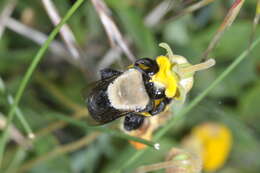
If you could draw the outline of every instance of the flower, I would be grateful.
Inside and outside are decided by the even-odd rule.
[[[156,87],[165,89],[165,96],[170,99],[179,100],[185,101],[185,98],[187,94],[191,89],[193,87],[194,77],[195,72],[207,69],[215,65],[215,59],[209,59],[204,62],[194,65],[190,64],[186,58],[182,56],[173,54],[172,50],[168,44],[164,43],[161,43],[158,45],[166,50],[166,55],[161,55],[156,57],[155,61],[158,66],[159,70],[152,76],[150,80],[154,85]],[[140,66],[144,69],[147,68],[146,66],[141,64]],[[133,64],[127,67],[132,69]],[[151,116],[145,114],[143,116]]]
[[[226,161],[229,155],[231,149],[232,143],[232,134],[228,127],[222,124],[210,122],[208,122],[197,126],[193,128],[190,135],[184,139],[183,144],[183,145],[191,151],[192,151],[196,153],[202,158],[203,162],[203,169],[206,171],[215,171],[222,167]]]

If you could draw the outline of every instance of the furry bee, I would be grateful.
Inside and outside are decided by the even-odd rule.
[[[100,71],[101,78],[92,89],[85,101],[89,112],[92,118],[99,123],[104,124],[124,116],[124,129],[128,131],[139,129],[146,117],[157,115],[164,111],[173,100],[185,100],[185,96],[189,92],[193,85],[193,77],[195,72],[209,68],[215,64],[214,60],[210,59],[202,63],[194,65],[190,64],[185,57],[173,54],[169,46],[165,43],[161,43],[159,46],[165,48],[167,52],[167,56],[159,56],[154,60],[147,58],[143,58],[136,60],[134,64],[130,65],[127,70],[123,72],[111,69],[104,69]]]
[[[178,88],[174,82],[176,77],[173,73],[170,73],[170,63],[168,58],[164,56],[160,56],[155,60],[147,58],[143,58],[136,60],[134,64],[130,66],[126,71],[122,72],[111,69],[104,69],[100,71],[101,76],[101,80],[98,81],[87,97],[86,102],[89,113],[94,120],[102,124],[110,122],[120,117],[125,116],[124,123],[124,129],[129,131],[139,128],[142,124],[145,117],[156,115],[164,111],[166,107],[172,100],[175,97],[179,94]],[[165,72],[168,72],[168,76],[165,76]],[[168,82],[172,82],[172,84]]]

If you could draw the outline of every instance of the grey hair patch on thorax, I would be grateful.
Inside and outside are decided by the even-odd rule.
[[[138,70],[134,69],[129,69],[113,81],[108,87],[107,92],[109,100],[112,106],[117,109],[122,110],[127,110],[131,111],[142,110],[148,105],[150,99],[146,91],[143,80],[142,75]]]

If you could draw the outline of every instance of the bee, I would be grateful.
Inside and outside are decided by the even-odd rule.
[[[124,71],[123,72],[109,68],[100,70],[101,80],[97,81],[85,100],[90,116],[97,122],[101,124],[105,124],[124,116],[124,121],[123,126],[125,130],[129,131],[138,129],[142,124],[146,117],[157,115],[166,110],[168,106],[173,100],[177,100],[181,98],[183,91],[183,87],[180,82],[181,77],[178,73],[173,71],[173,66],[175,66],[179,63],[173,61],[167,56],[158,56],[155,60],[148,58],[141,58],[137,60]]]

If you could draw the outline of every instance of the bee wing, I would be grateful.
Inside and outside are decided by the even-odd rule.
[[[116,120],[122,117],[127,115],[130,112],[124,112],[122,113],[123,112],[116,114],[106,113],[101,115],[104,117],[110,117],[106,119],[103,118],[102,121],[97,121],[94,119],[89,115],[87,119],[88,124],[93,126],[97,126],[106,124]]]
[[[103,79],[101,79],[97,81],[91,83],[87,86],[86,86],[83,88],[81,94],[82,92],[82,98],[83,96],[84,100],[89,96],[90,92],[94,91],[94,90],[96,91],[101,90],[105,90],[110,83],[117,77],[120,76],[118,75],[120,74],[116,75]]]

